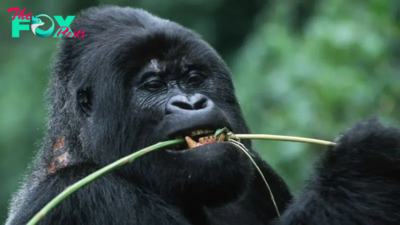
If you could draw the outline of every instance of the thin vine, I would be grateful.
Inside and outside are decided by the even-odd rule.
[[[186,140],[183,139],[176,139],[157,143],[118,160],[96,171],[68,187],[62,192],[54,198],[39,211],[26,225],[35,225],[52,209],[67,197],[80,188],[99,178],[103,175],[124,165],[132,162],[136,159],[150,152],[166,147],[182,143]],[[255,163],[251,156],[251,153],[239,142],[236,140],[245,139],[257,139],[270,140],[287,141],[308,143],[332,146],[336,143],[315,139],[277,135],[257,134],[234,134],[230,132],[225,128],[215,131],[215,136],[225,135],[225,140],[235,145],[243,151],[251,160],[261,175],[269,191],[276,210],[279,217],[279,211],[270,188],[264,176],[261,171]]]

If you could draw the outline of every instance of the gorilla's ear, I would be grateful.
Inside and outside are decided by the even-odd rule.
[[[92,93],[90,88],[85,88],[83,89],[78,90],[77,95],[77,101],[82,111],[89,117],[92,111]]]

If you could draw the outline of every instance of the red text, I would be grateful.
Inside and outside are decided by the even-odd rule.
[[[73,34],[70,30],[69,32],[69,28],[65,26],[61,26],[63,27],[57,27],[56,29],[58,30],[57,37],[60,37],[61,34],[65,34],[68,37],[76,38],[77,37],[83,38],[84,36],[84,31],[79,30],[78,32],[74,31],[73,30]]]
[[[24,13],[26,9],[24,8],[20,13],[20,9],[16,7],[12,8],[9,8],[7,12],[9,13],[13,11],[16,11],[13,17],[12,18],[13,21],[16,17],[18,15],[18,19],[25,19],[30,20],[32,16],[32,15],[33,14],[29,13],[25,15]],[[19,15],[17,14],[19,13]]]

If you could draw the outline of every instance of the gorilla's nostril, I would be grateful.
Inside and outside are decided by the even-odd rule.
[[[194,109],[197,110],[201,109],[206,108],[207,104],[207,99],[205,98],[201,98],[201,99],[195,102],[194,105]]]
[[[186,102],[176,101],[177,102],[173,102],[172,105],[173,106],[177,107],[181,109],[187,110],[191,110],[195,109],[191,106],[193,105],[191,105]]]

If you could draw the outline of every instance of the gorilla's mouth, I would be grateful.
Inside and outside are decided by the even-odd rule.
[[[196,130],[192,131],[182,134],[176,134],[175,137],[177,139],[182,139],[184,136],[186,142],[179,145],[174,146],[171,150],[180,151],[193,149],[204,145],[211,144],[218,142],[223,142],[225,139],[225,135],[222,134],[218,137],[214,136],[215,132],[215,130],[207,129],[199,129],[201,130]]]
[[[191,151],[194,149],[210,149],[208,145],[219,144],[225,140],[225,137],[214,137],[216,130],[226,127],[230,131],[235,132],[223,111],[217,109],[205,112],[197,112],[199,110],[185,114],[171,114],[164,118],[162,122],[158,126],[157,133],[163,134],[159,139],[165,141],[173,139],[185,139],[185,142],[182,143],[169,148],[168,150],[176,152],[182,152]]]

